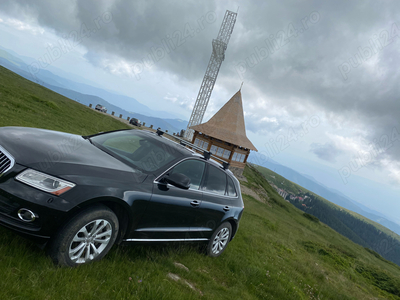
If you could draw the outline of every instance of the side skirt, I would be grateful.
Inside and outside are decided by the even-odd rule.
[[[201,241],[207,241],[210,239],[204,238],[191,238],[189,239],[126,239],[122,241],[127,242],[184,242]]]

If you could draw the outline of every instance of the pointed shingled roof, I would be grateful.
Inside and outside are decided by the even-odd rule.
[[[222,140],[238,146],[257,151],[255,147],[247,137],[246,135],[242,101],[241,92],[240,90],[211,118],[208,122],[189,127],[192,129],[214,138]]]

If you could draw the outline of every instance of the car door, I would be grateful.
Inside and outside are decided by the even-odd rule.
[[[231,202],[231,198],[227,195],[227,189],[228,179],[226,174],[222,169],[215,166],[208,162],[204,180],[201,189],[203,192],[203,200],[196,213],[196,215],[192,222],[190,230],[190,238],[194,239],[199,238],[210,238],[215,229],[220,225],[222,221],[226,216],[230,209],[229,205]]]
[[[200,187],[205,169],[205,161],[198,159],[187,159],[182,161],[160,176],[153,182],[153,193],[145,214],[135,234],[137,238],[149,240],[171,241],[175,240],[178,241],[188,239],[188,233],[193,220],[196,216],[198,209],[202,202],[202,193]],[[174,173],[180,173],[185,175],[191,179],[191,185],[189,189],[183,189],[164,182],[163,178]]]

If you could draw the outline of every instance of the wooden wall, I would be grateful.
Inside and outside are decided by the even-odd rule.
[[[249,149],[241,148],[240,146],[228,143],[208,136],[195,131],[192,142],[194,145],[197,138],[200,142],[206,142],[209,144],[203,149],[210,152],[213,145],[217,147],[225,149],[230,151],[229,157],[224,157],[218,154],[218,152],[213,154],[218,157],[230,163],[232,167],[240,168],[244,168],[250,151]],[[242,162],[235,160],[235,156],[237,159],[237,154],[245,156]]]

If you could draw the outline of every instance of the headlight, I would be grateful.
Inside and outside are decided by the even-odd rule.
[[[53,194],[58,196],[74,187],[75,184],[43,173],[29,169],[27,169],[16,177],[17,180],[36,188]]]

